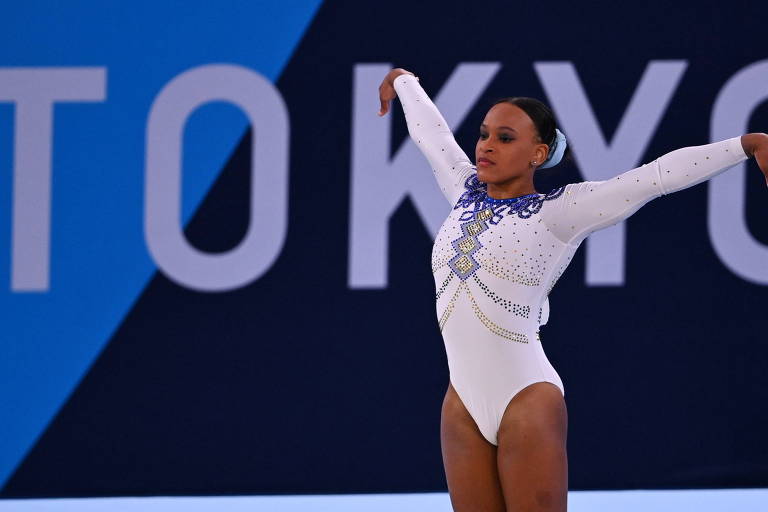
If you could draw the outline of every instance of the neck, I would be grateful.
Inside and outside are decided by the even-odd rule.
[[[537,193],[530,177],[517,177],[505,182],[496,184],[490,183],[487,184],[487,195],[494,199],[502,199],[513,198],[531,194]]]

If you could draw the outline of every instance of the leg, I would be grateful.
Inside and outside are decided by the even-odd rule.
[[[567,426],[567,411],[561,391],[553,383],[539,382],[526,387],[511,400],[503,416],[498,435],[498,466],[502,488],[508,512],[565,512],[567,508],[568,477],[566,448]]]
[[[483,437],[474,421],[450,383],[442,407],[441,422],[441,442],[443,459],[452,506],[455,512],[505,512],[505,506],[497,468],[497,449]]]

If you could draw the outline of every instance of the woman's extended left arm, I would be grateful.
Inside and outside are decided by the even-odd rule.
[[[746,135],[704,145],[681,148],[666,154],[649,163],[604,181],[589,181],[567,185],[564,194],[556,201],[552,201],[542,213],[548,228],[564,243],[578,243],[591,233],[625,220],[642,206],[654,198],[684,189],[709,179],[754,155],[768,185],[768,135],[764,133],[752,133]]]

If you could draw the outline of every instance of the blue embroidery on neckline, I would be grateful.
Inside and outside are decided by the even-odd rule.
[[[489,208],[494,215],[487,221],[494,225],[501,221],[505,215],[517,215],[524,220],[541,211],[544,201],[555,199],[561,195],[566,187],[560,187],[545,194],[535,193],[508,199],[496,199],[487,195],[487,184],[480,182],[476,173],[467,178],[464,185],[466,190],[459,199],[453,209],[473,209],[463,212],[459,218],[460,221],[469,221],[473,219],[476,212]]]

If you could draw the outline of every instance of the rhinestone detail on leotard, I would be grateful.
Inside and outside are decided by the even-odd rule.
[[[462,291],[466,292],[471,302],[472,308],[476,316],[485,327],[494,334],[509,340],[521,343],[529,343],[528,338],[526,334],[512,331],[501,326],[492,321],[479,307],[466,282],[467,281],[461,281],[439,319],[439,326],[441,333],[444,327],[452,313],[456,303]]]
[[[446,308],[441,316],[439,320],[439,328],[442,333],[444,327],[454,308],[459,295],[463,288],[465,283],[461,282],[457,288],[453,295],[450,299]]]
[[[555,199],[563,193],[565,186],[555,189],[546,194],[530,194],[513,198],[503,199],[495,199],[487,196],[487,185],[478,179],[476,173],[467,178],[464,185],[465,191],[455,205],[453,209],[469,209],[459,217],[460,221],[471,221],[475,213],[481,211],[487,211],[488,221],[494,225],[501,221],[505,215],[516,215],[523,219],[529,218],[540,211],[544,201]]]
[[[488,229],[487,221],[491,218],[492,214],[490,208],[479,211],[473,212],[470,219],[460,225],[462,235],[451,243],[455,253],[454,257],[448,261],[448,265],[460,279],[464,280],[475,272],[480,266],[473,256],[483,246],[477,238],[483,232]]]
[[[529,318],[530,306],[517,304],[510,301],[499,296],[484,283],[480,280],[476,274],[472,276],[476,283],[486,295],[490,299],[495,303],[501,306],[509,312],[524,318]]]
[[[490,257],[484,258],[477,258],[482,268],[487,272],[501,279],[508,280],[522,285],[535,287],[541,285],[541,279],[536,276],[513,272],[496,258]]]
[[[454,275],[454,273],[449,273],[448,275],[436,293],[436,299],[439,299],[441,297]]]
[[[515,342],[524,343],[528,343],[528,337],[524,334],[511,331],[498,325],[492,321],[482,312],[471,293],[467,289],[472,305],[472,309],[474,310],[475,314],[482,324],[492,332],[497,335]]]

